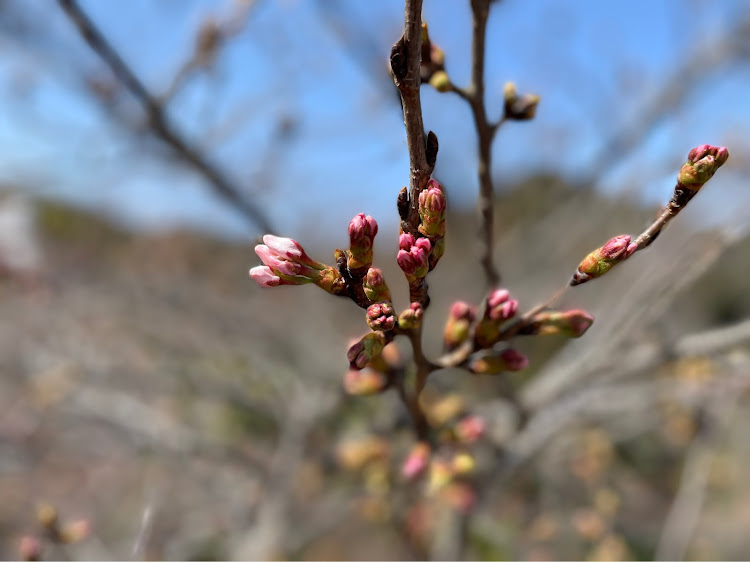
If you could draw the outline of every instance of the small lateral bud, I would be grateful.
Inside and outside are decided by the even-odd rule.
[[[512,120],[527,120],[532,119],[535,115],[537,106],[540,100],[539,95],[530,94],[526,94],[519,96],[514,83],[508,81],[505,85],[503,94],[505,117]]]
[[[497,341],[501,331],[501,326],[508,320],[514,317],[517,312],[519,304],[517,300],[510,298],[510,294],[507,289],[497,288],[490,293],[487,298],[483,313],[482,318],[475,328],[474,337],[475,341],[479,347],[484,348],[489,347]]]
[[[391,295],[388,287],[384,279],[382,272],[379,268],[370,267],[363,281],[363,286],[365,294],[371,302],[376,302],[391,301]]]
[[[52,504],[44,503],[37,508],[37,520],[42,527],[49,530],[56,529],[58,522],[58,514],[57,510]]]
[[[423,315],[423,309],[420,303],[416,302],[412,302],[409,308],[402,312],[399,316],[398,321],[399,327],[405,330],[413,330],[419,327],[421,323]]]
[[[362,396],[377,394],[381,392],[388,387],[389,382],[387,376],[373,369],[368,369],[358,370],[350,369],[344,374],[343,385],[345,390],[348,394]]]
[[[497,374],[508,371],[519,371],[524,369],[528,366],[529,362],[527,357],[514,349],[507,349],[499,353],[491,352],[475,358],[471,359],[469,363],[469,370],[476,374]]]
[[[438,140],[436,135],[433,131],[429,131],[426,141],[426,160],[429,167],[433,169],[435,165],[439,147]]]
[[[579,265],[570,282],[570,286],[575,286],[586,282],[592,279],[602,276],[616,265],[630,256],[635,249],[635,245],[631,245],[631,237],[628,235],[620,235],[611,239],[604,245],[588,254]]]
[[[451,351],[458,347],[469,338],[471,326],[475,319],[476,315],[475,309],[467,303],[462,301],[457,301],[452,306],[444,330],[444,350]]]
[[[91,532],[91,526],[88,520],[83,519],[77,520],[65,525],[59,532],[59,540],[65,544],[73,544],[81,541],[88,537]]]
[[[561,335],[573,338],[581,337],[594,322],[594,317],[585,311],[580,309],[575,309],[566,311],[544,311],[535,315],[528,326],[525,327],[518,333],[530,335]]]
[[[397,200],[397,208],[400,219],[404,221],[408,220],[409,203],[408,192],[407,187],[403,187],[400,191]]]
[[[347,353],[347,357],[350,363],[350,367],[353,369],[361,370],[374,358],[380,355],[387,342],[387,339],[382,331],[377,331],[368,333],[350,347]]]
[[[390,302],[383,302],[379,303],[374,303],[367,308],[366,319],[368,326],[375,331],[389,331],[393,329],[396,322],[396,318],[394,309]]]
[[[437,181],[430,179],[425,189],[419,194],[418,205],[420,219],[419,232],[428,237],[442,237],[445,233],[445,228],[446,208],[447,204],[444,190]]]

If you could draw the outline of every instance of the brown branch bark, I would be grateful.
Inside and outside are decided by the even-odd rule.
[[[164,107],[159,101],[146,87],[75,0],[57,0],[60,6],[89,46],[97,54],[141,105],[149,120],[150,127],[155,136],[171,147],[185,162],[207,180],[219,196],[236,209],[250,222],[266,233],[274,232],[271,222],[260,209],[242,195],[242,189],[235,185],[225,172],[211,162],[196,148],[176,130],[167,117]]]

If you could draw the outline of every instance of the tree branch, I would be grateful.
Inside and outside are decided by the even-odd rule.
[[[255,225],[263,232],[275,232],[270,221],[260,209],[242,195],[242,189],[235,185],[223,171],[212,163],[196,148],[178,133],[167,117],[163,106],[155,96],[151,94],[145,86],[75,0],[58,0],[59,5],[74,24],[82,37],[138,101],[147,115],[152,132],[175,151],[181,158],[209,182],[216,193],[238,211],[251,223]]]

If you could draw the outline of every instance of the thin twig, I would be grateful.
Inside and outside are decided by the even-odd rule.
[[[250,222],[264,232],[274,232],[272,225],[261,209],[242,195],[242,189],[236,186],[223,171],[212,163],[186,139],[178,133],[167,117],[164,107],[159,101],[146,87],[75,0],[58,0],[59,5],[74,24],[82,37],[99,56],[142,106],[149,119],[150,128],[154,134],[173,149],[188,164],[210,182],[215,192],[236,209]]]

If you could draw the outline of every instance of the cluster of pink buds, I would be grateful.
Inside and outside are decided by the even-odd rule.
[[[493,351],[477,357],[473,357],[469,362],[468,369],[475,374],[484,374],[491,375],[510,371],[511,372],[524,370],[530,362],[526,356],[514,349],[509,348],[497,353]]]
[[[717,147],[705,144],[692,149],[689,153],[687,161],[682,167],[678,174],[677,182],[679,187],[683,187],[695,191],[699,190],[729,158],[729,153],[727,148],[723,147]]]
[[[502,325],[515,316],[518,308],[518,300],[510,298],[509,292],[505,289],[495,289],[488,295],[482,318],[476,327],[474,337],[476,344],[480,347],[485,348],[490,346],[497,341],[500,334]]]
[[[538,313],[532,318],[530,323],[521,330],[520,334],[533,335],[562,335],[567,337],[576,338],[582,336],[593,323],[594,317],[585,311],[580,309],[575,309],[566,311],[545,311]]]
[[[299,285],[313,283],[330,293],[336,293],[342,290],[343,280],[336,269],[311,259],[305,252],[299,243],[289,238],[278,237],[266,234],[263,238],[264,244],[255,246],[255,251],[265,265],[252,268],[248,274],[262,287],[273,287],[283,285]]]
[[[368,326],[373,330],[378,331],[390,331],[395,327],[396,319],[394,308],[390,302],[379,302],[371,305],[367,308],[366,319]]]
[[[628,235],[620,235],[611,239],[604,245],[588,254],[579,265],[570,282],[571,286],[579,285],[595,278],[602,276],[619,263],[631,256],[637,250],[637,245],[631,242],[631,237]]]
[[[432,249],[432,245],[429,239],[421,237],[415,240],[413,235],[406,233],[402,233],[399,238],[399,250],[397,256],[397,263],[404,273],[410,283],[423,278],[427,275],[429,267],[429,257]]]
[[[359,271],[363,272],[358,277],[362,277],[372,264],[373,258],[373,247],[374,239],[378,231],[378,226],[376,221],[371,216],[360,213],[351,220],[348,229],[350,244],[347,256],[347,267],[351,272]]]
[[[405,310],[399,315],[398,322],[400,328],[404,330],[416,330],[421,324],[424,312],[422,305],[416,302],[412,302],[409,308]]]

